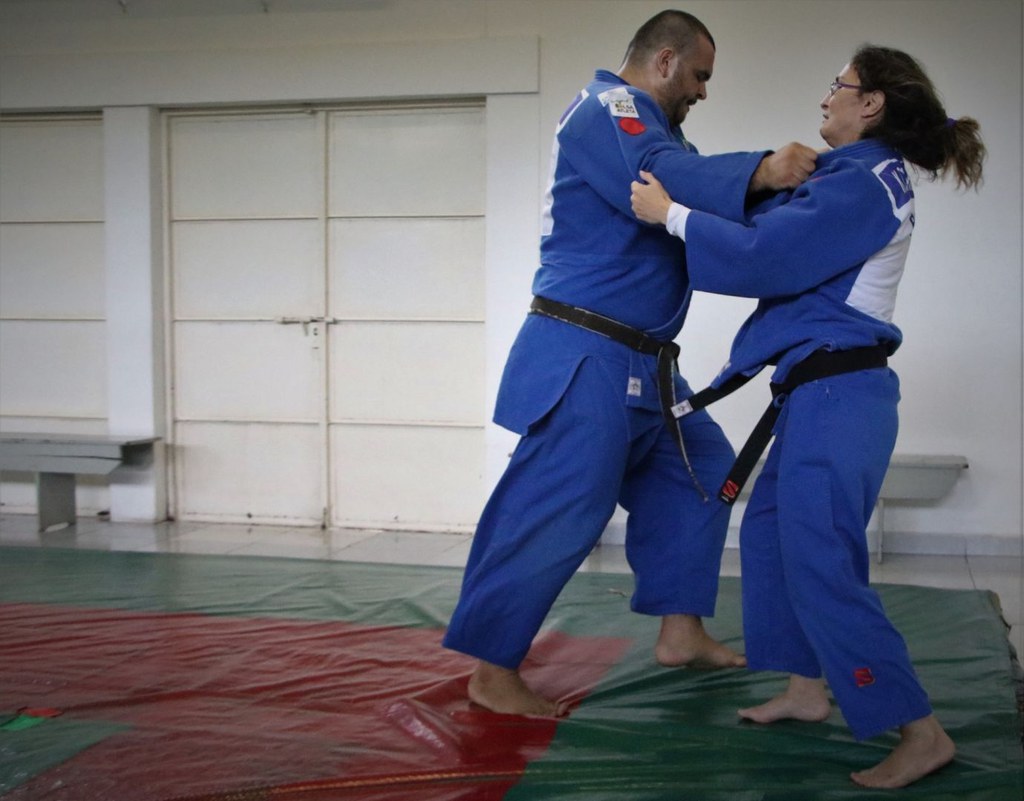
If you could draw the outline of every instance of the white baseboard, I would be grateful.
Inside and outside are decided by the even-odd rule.
[[[1015,558],[1024,557],[1024,538],[1020,537],[978,534],[947,534],[886,531],[884,541],[884,553],[889,554],[993,556]],[[611,545],[623,545],[625,541],[626,522],[612,519],[605,531],[600,543]],[[729,527],[725,548],[739,548],[739,527]],[[874,555],[877,544],[877,531],[868,531],[870,552]]]
[[[1024,541],[1021,537],[1003,536],[983,534],[947,534],[908,532],[885,532],[883,553],[980,556],[992,556],[1014,558],[1021,558],[1024,551]],[[872,549],[875,549],[877,533],[869,532]]]

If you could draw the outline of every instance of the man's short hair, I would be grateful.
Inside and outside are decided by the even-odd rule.
[[[624,59],[626,63],[641,63],[656,52],[666,47],[671,47],[676,53],[681,53],[691,46],[699,36],[706,37],[714,49],[714,40],[706,26],[692,14],[677,10],[665,10],[651,18],[640,27],[629,44]]]

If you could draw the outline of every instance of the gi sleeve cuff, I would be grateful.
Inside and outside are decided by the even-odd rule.
[[[666,227],[668,232],[676,236],[685,241],[685,228],[687,219],[692,209],[677,203],[672,203],[667,214]]]

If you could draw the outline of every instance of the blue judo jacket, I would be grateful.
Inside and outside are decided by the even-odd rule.
[[[631,210],[630,185],[644,169],[656,174],[674,198],[688,206],[741,222],[749,181],[766,152],[702,156],[674,130],[653,98],[607,71],[601,69],[566,109],[556,128],[543,220],[539,267],[533,282],[534,294],[597,312],[639,329],[660,340],[674,340],[683,325],[691,294],[684,245],[661,227],[639,223]],[[494,419],[499,424],[522,435],[558,401],[582,360],[602,348],[624,348],[559,322],[529,317],[520,332],[504,371]],[[640,379],[630,395],[623,385],[624,404],[658,410],[654,357],[632,353],[630,375]]]
[[[816,169],[808,181],[792,192],[783,192],[751,210],[743,224],[695,211],[686,218],[685,229],[690,280],[695,289],[762,300],[735,337],[728,363],[713,383],[716,387],[736,373],[753,374],[768,364],[777,364],[772,381],[782,383],[792,366],[819,349],[842,350],[883,344],[893,353],[903,340],[900,330],[892,321],[898,283],[902,275],[914,224],[914,195],[904,161],[897,151],[877,140],[867,139],[840,147],[819,156]]]

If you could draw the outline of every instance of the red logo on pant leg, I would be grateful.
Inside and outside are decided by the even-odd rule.
[[[864,687],[872,684],[876,681],[869,667],[855,669],[853,673],[855,681],[857,687]]]

